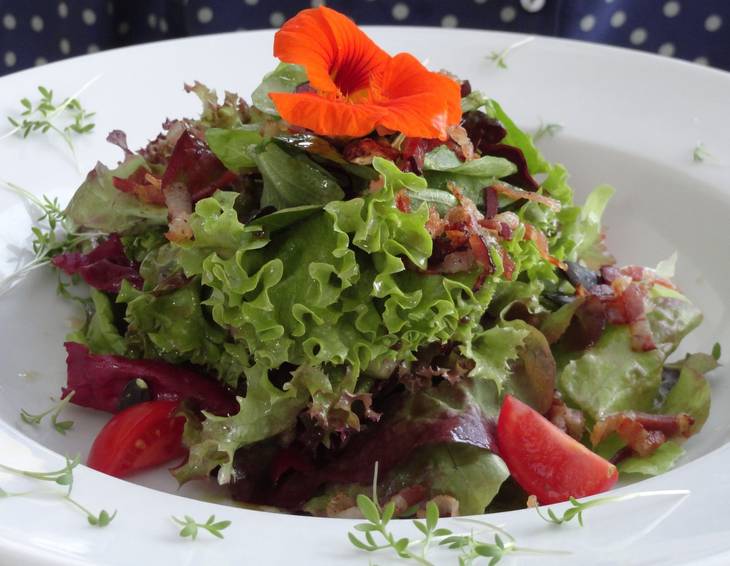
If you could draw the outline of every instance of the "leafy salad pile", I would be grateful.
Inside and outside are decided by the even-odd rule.
[[[716,357],[700,353],[669,363],[681,340],[701,322],[701,314],[670,281],[674,265],[617,267],[604,246],[600,220],[613,189],[598,186],[581,206],[575,205],[564,166],[549,163],[496,102],[461,81],[462,120],[444,140],[377,131],[360,138],[326,137],[281,121],[269,93],[301,91],[308,79],[302,66],[282,63],[254,91],[251,105],[230,92],[220,101],[215,92],[198,83],[185,88],[199,97],[204,108],[199,118],[168,120],[159,136],[135,153],[119,130],[108,137],[124,151],[124,159],[112,169],[98,163],[64,211],[74,230],[68,245],[54,247],[53,266],[89,287],[85,325],[68,337],[68,383],[64,393],[72,403],[111,412],[131,431],[151,426],[143,407],[166,403],[153,424],[166,442],[123,445],[93,447],[89,465],[120,476],[185,455],[173,473],[179,482],[206,479],[228,486],[234,500],[320,516],[353,516],[357,496],[369,492],[375,462],[379,463],[378,499],[394,503],[395,516],[415,515],[435,501],[441,514],[460,515],[523,506],[529,494],[547,503],[610,488],[619,472],[654,475],[669,469],[683,453],[682,441],[701,430],[710,410],[710,388],[703,375],[716,366]],[[559,457],[580,443],[589,448],[574,457]]]

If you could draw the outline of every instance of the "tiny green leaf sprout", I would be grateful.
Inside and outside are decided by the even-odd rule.
[[[722,350],[721,345],[718,341],[713,346],[711,354],[713,358],[718,362],[722,354]]]
[[[38,414],[32,414],[22,408],[20,414],[22,420],[26,423],[35,426],[39,425],[46,416],[51,415],[51,422],[54,429],[61,434],[64,434],[73,427],[74,423],[70,420],[62,421],[58,420],[61,411],[68,405],[76,391],[71,391],[65,398],[58,401],[51,399],[54,404],[47,410]]]
[[[549,554],[567,554],[562,551],[540,550],[518,547],[513,536],[498,526],[482,521],[470,519],[456,519],[459,521],[478,525],[494,533],[494,543],[479,540],[474,532],[467,534],[455,534],[450,529],[438,527],[439,511],[435,501],[429,501],[426,506],[425,521],[414,520],[413,524],[423,535],[423,539],[413,540],[406,537],[397,538],[387,527],[395,512],[395,504],[391,501],[381,508],[377,496],[377,483],[378,465],[376,461],[373,483],[373,498],[359,494],[356,500],[358,508],[367,522],[356,524],[354,528],[363,538],[352,532],[348,532],[348,539],[358,549],[369,552],[391,549],[400,559],[417,563],[423,566],[434,566],[428,558],[428,553],[436,541],[442,548],[460,551],[458,558],[458,566],[471,566],[478,558],[489,557],[489,566],[494,566],[506,555],[515,552]],[[376,534],[382,540],[376,541]]]
[[[706,148],[703,142],[699,141],[695,146],[693,150],[692,158],[695,163],[702,163],[712,157],[712,155]]]
[[[530,36],[512,44],[500,51],[492,51],[486,58],[494,63],[497,68],[502,69],[507,69],[508,67],[506,59],[509,54],[515,50],[534,41],[535,37]]]
[[[559,123],[546,123],[541,121],[540,125],[536,131],[533,137],[534,141],[538,141],[546,136],[550,137],[554,137],[558,133],[563,130],[563,125]]]
[[[568,500],[570,507],[564,511],[561,517],[551,509],[553,508],[548,508],[545,515],[541,510],[536,497],[532,494],[528,499],[527,506],[535,508],[539,516],[546,522],[561,525],[577,518],[579,525],[584,527],[583,517],[583,513],[587,510],[593,507],[597,507],[611,503],[618,503],[640,498],[664,496],[678,496],[684,498],[690,496],[690,491],[686,490],[660,490],[658,491],[650,491],[640,492],[619,496],[613,496],[601,497],[585,501],[580,501],[573,497]]]
[[[102,528],[108,526],[117,515],[116,509],[111,515],[107,510],[102,510],[97,514],[93,513],[71,496],[74,480],[73,470],[80,464],[80,457],[76,456],[72,459],[65,457],[65,464],[63,468],[48,472],[41,472],[24,470],[0,464],[0,470],[37,481],[54,483],[66,488],[65,493],[51,492],[51,495],[55,495],[66,501],[86,515],[87,520],[90,525]],[[36,490],[32,490],[20,493],[11,493],[1,489],[0,497],[34,495],[42,493]]]
[[[183,520],[176,517],[171,517],[174,522],[182,527],[179,533],[180,537],[184,538],[188,537],[192,540],[196,540],[200,529],[206,530],[212,535],[223,540],[224,537],[221,531],[229,527],[232,521],[226,520],[216,522],[215,515],[211,515],[205,523],[198,523],[192,517],[185,515]]]
[[[50,131],[57,133],[65,142],[78,166],[72,135],[76,134],[80,135],[89,133],[96,127],[92,119],[96,113],[85,110],[77,97],[100,77],[98,76],[88,82],[72,96],[66,98],[59,103],[54,102],[54,90],[41,86],[36,87],[40,95],[40,100],[34,104],[27,97],[20,100],[21,110],[18,116],[8,116],[7,119],[14,128],[4,136],[0,140],[20,132],[23,138],[27,138],[31,133],[37,132],[45,135]]]

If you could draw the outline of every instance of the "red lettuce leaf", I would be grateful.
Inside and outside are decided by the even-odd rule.
[[[71,391],[75,391],[72,402],[78,405],[108,412],[117,412],[120,398],[127,383],[137,378],[141,378],[147,383],[153,400],[182,400],[191,399],[202,409],[218,415],[229,415],[237,412],[239,407],[234,395],[217,382],[189,368],[155,360],[137,360],[114,355],[99,355],[91,354],[86,346],[72,342],[66,342],[67,358],[67,385],[63,390],[63,397],[67,396]]]
[[[142,289],[143,280],[139,273],[139,265],[127,258],[121,240],[117,234],[112,234],[105,240],[88,253],[68,252],[55,256],[52,260],[53,265],[70,275],[78,274],[84,281],[92,287],[102,291],[114,293],[119,292],[122,281],[127,280],[136,288]]]

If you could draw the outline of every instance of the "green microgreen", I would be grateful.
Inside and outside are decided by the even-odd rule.
[[[713,346],[711,353],[712,357],[718,362],[722,354],[722,350],[720,342],[716,342]]]
[[[72,136],[90,133],[96,127],[92,120],[96,113],[85,110],[77,97],[96,80],[97,76],[86,84],[73,95],[64,99],[60,102],[54,101],[54,90],[41,86],[36,87],[41,97],[35,104],[27,97],[20,100],[21,109],[18,116],[8,116],[7,118],[14,128],[0,140],[19,132],[25,139],[32,133],[38,133],[45,134],[49,132],[54,132],[60,136],[68,147],[75,161],[77,161]]]
[[[212,535],[223,540],[224,537],[221,531],[229,527],[232,521],[226,520],[216,522],[215,515],[211,515],[205,523],[198,523],[192,517],[185,515],[183,520],[173,516],[172,520],[183,528],[179,532],[180,537],[184,538],[188,537],[192,540],[196,539],[200,529],[206,530]]]
[[[65,493],[53,492],[53,494],[60,497],[85,514],[89,524],[99,527],[107,527],[116,516],[117,512],[110,513],[102,509],[98,514],[94,514],[71,496],[74,482],[73,470],[80,464],[80,456],[71,459],[66,456],[64,468],[48,472],[42,472],[19,469],[0,463],[0,470],[41,482],[48,482],[57,484],[65,488]],[[0,489],[3,497],[32,495],[36,494],[38,490],[32,490],[20,493],[11,493]]]
[[[577,518],[579,525],[584,527],[583,517],[583,513],[590,508],[596,507],[611,503],[618,503],[635,499],[647,497],[668,496],[678,496],[687,497],[691,493],[687,490],[662,490],[660,491],[652,491],[640,492],[619,496],[613,496],[601,497],[585,501],[581,501],[571,496],[568,501],[571,506],[563,512],[562,517],[554,512],[552,508],[548,508],[545,515],[541,510],[538,502],[534,495],[528,498],[528,507],[534,507],[541,518],[547,522],[559,525],[569,522]]]
[[[33,237],[31,246],[34,258],[18,270],[0,281],[0,295],[4,294],[20,279],[32,271],[49,263],[57,255],[77,249],[87,242],[93,242],[104,234],[97,232],[78,232],[70,219],[66,215],[57,197],[52,199],[45,195],[39,197],[19,186],[6,181],[0,181],[1,186],[23,198],[27,203],[38,209],[39,215],[31,229]],[[67,285],[59,277],[58,293],[65,294]]]
[[[68,405],[76,391],[72,391],[64,398],[57,401],[51,399],[53,406],[44,412],[36,414],[32,414],[22,408],[20,414],[22,420],[26,423],[32,425],[39,425],[46,416],[51,415],[51,422],[54,429],[61,434],[64,434],[73,427],[74,422],[69,420],[63,421],[59,421],[58,419],[62,410]]]
[[[553,137],[558,133],[563,130],[563,125],[558,123],[546,123],[541,121],[540,125],[536,131],[533,137],[534,141],[538,141],[544,137],[548,136]]]
[[[699,141],[695,146],[693,150],[692,157],[694,162],[699,163],[703,163],[708,159],[712,157],[712,155],[706,148],[703,142]]]
[[[497,68],[504,69],[508,68],[506,61],[508,55],[515,50],[531,42],[536,38],[530,36],[512,44],[500,51],[493,51],[486,57],[494,63]]]

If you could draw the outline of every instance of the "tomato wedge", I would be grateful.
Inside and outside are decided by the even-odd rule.
[[[532,408],[508,394],[502,404],[497,427],[497,443],[501,455],[518,484],[529,494],[534,494],[542,505],[568,500],[571,496],[578,498],[606,491],[614,485],[618,478],[618,468],[560,430]]]
[[[115,415],[102,429],[93,443],[87,462],[88,466],[102,472],[118,477],[125,477],[139,471],[157,466],[183,456],[186,450],[182,444],[182,436],[185,420],[184,416],[175,416],[179,402],[166,400],[145,402],[132,406]]]

